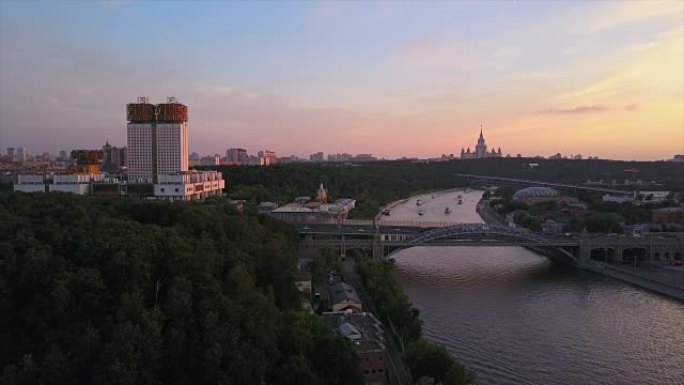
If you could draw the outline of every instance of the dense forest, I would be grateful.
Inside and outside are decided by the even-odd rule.
[[[677,191],[684,191],[684,164],[669,162],[632,162],[593,160],[554,160],[511,158],[500,159],[458,160],[431,163],[404,161],[385,161],[353,164],[345,163],[299,163],[275,165],[267,167],[251,166],[223,166],[218,168],[226,180],[226,191],[233,199],[244,199],[254,203],[265,201],[273,201],[281,204],[291,202],[295,197],[305,195],[314,196],[320,182],[324,183],[333,199],[344,197],[356,199],[358,207],[350,213],[351,217],[371,218],[377,214],[379,208],[389,202],[407,197],[420,192],[459,187],[467,183],[456,173],[475,174],[577,184],[584,183],[588,180],[632,180],[655,181],[663,184],[662,188]],[[530,163],[535,163],[539,166],[529,167]],[[657,187],[648,187],[645,189],[660,189]]]
[[[117,198],[82,197],[64,194],[26,194],[0,193],[0,364],[4,384],[361,384],[358,357],[348,341],[339,337],[317,317],[296,310],[300,303],[293,281],[296,256],[296,236],[289,227],[267,217],[240,215],[218,201],[201,204],[176,204]]]

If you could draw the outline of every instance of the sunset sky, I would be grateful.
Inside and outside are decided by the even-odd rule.
[[[621,159],[665,159],[684,152],[684,1],[457,1],[383,2],[319,1],[280,2],[178,1],[40,2],[4,0],[0,2],[0,147],[26,145],[32,154],[79,148],[99,148],[105,141],[122,146],[126,143],[125,104],[147,95],[155,103],[173,95],[189,107],[190,152],[225,154],[226,147],[244,147],[252,154],[261,149],[275,150],[279,156],[326,152],[371,153],[379,157],[419,156],[428,157],[460,152],[462,147],[474,147],[482,123],[488,146],[501,147],[504,154],[547,155],[558,153]]]

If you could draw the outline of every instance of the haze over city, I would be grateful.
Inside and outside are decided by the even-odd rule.
[[[378,157],[458,155],[462,147],[474,147],[482,123],[488,144],[512,155],[582,154],[617,159],[668,159],[684,150],[684,2],[655,0],[620,2],[371,2],[165,2],[84,2],[54,3],[7,1],[0,3],[0,146],[27,146],[34,154],[76,148],[99,148],[105,141],[122,146],[126,144],[124,106],[142,95],[157,103],[172,95],[189,107],[190,150],[204,154],[223,153],[226,148],[272,149],[283,155],[338,152],[371,153]]]

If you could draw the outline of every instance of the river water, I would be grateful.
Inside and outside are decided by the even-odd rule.
[[[476,384],[537,384],[541,385],[626,384],[645,385],[684,384],[684,304],[610,278],[551,263],[548,259],[522,248],[506,247],[415,247],[392,255],[397,263],[397,273],[405,291],[422,314],[424,337],[445,347],[476,374]],[[462,216],[472,222],[472,215],[464,212]]]

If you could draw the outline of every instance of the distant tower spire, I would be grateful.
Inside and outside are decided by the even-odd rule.
[[[484,138],[483,137],[483,125],[481,124],[481,125],[480,139]]]

